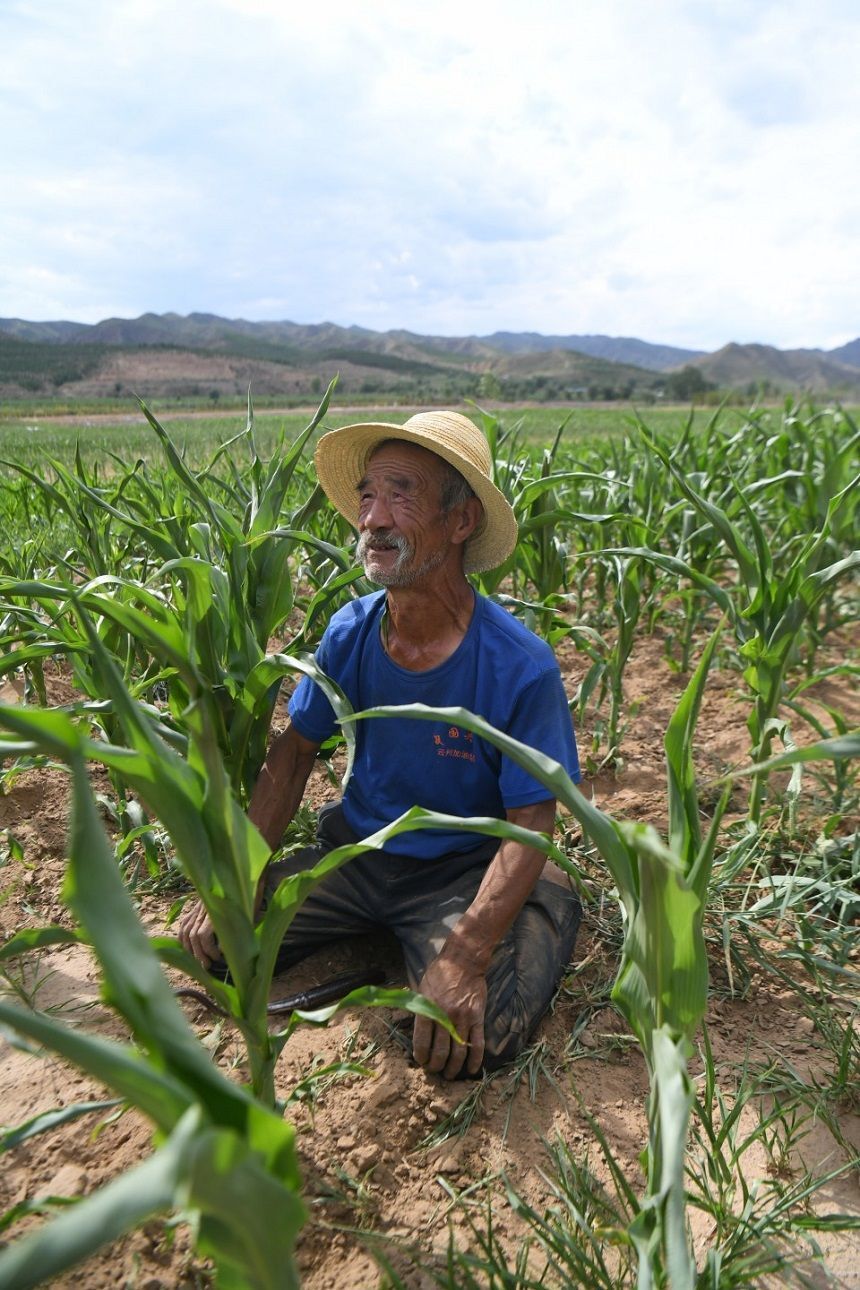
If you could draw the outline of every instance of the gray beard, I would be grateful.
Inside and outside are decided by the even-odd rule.
[[[367,579],[386,588],[403,588],[412,586],[424,576],[439,567],[444,561],[446,553],[444,547],[429,556],[418,567],[408,567],[415,556],[415,547],[403,535],[382,534],[366,531],[359,536],[356,548],[357,557],[364,569]],[[373,546],[377,549],[393,549],[399,553],[391,568],[385,571],[370,571],[369,564],[373,557]]]

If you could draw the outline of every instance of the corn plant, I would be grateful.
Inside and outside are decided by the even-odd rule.
[[[301,900],[324,876],[356,855],[419,823],[401,820],[364,842],[332,852],[313,869],[282,881],[258,926],[254,919],[254,896],[270,851],[233,796],[207,704],[193,695],[188,718],[187,759],[175,752],[127,689],[118,669],[83,613],[94,663],[126,744],[107,745],[67,712],[0,707],[1,752],[12,756],[46,752],[71,767],[74,811],[65,896],[82,930],[53,927],[22,931],[0,950],[2,959],[72,940],[88,939],[99,958],[104,998],[129,1024],[136,1047],[107,1042],[36,1012],[0,1003],[0,1022],[14,1032],[75,1062],[149,1117],[165,1142],[148,1161],[56,1220],[44,1235],[40,1231],[0,1255],[0,1283],[9,1288],[37,1285],[150,1215],[171,1208],[199,1210],[199,1252],[214,1259],[224,1286],[277,1287],[298,1285],[292,1247],[304,1216],[292,1128],[275,1113],[274,1063],[298,1021],[295,1013],[283,1030],[270,1035],[266,1007],[279,947]],[[180,865],[194,883],[212,919],[230,976],[229,982],[216,982],[172,938],[147,939],[130,902],[100,822],[85,769],[90,759],[116,770],[156,812],[170,833]],[[226,1081],[191,1032],[160,968],[158,957],[202,982],[237,1025],[245,1041],[250,1091]],[[412,991],[367,988],[349,994],[343,1004],[383,1004],[420,1012],[447,1026],[445,1015]],[[343,699],[308,659],[290,664],[313,675],[342,714]],[[304,1017],[321,1025],[335,1012],[337,1005]],[[272,669],[282,670],[285,661],[272,659]]]
[[[569,506],[567,495],[570,489],[578,486],[590,490],[605,483],[604,477],[590,470],[556,470],[568,417],[560,424],[550,447],[543,449],[538,462],[532,460],[516,426],[509,431],[504,431],[497,417],[478,411],[490,447],[494,482],[510,503],[518,524],[518,546],[501,566],[475,576],[479,591],[506,602],[518,612],[527,607],[529,625],[547,638],[559,639],[558,593],[566,590],[571,570],[572,544],[577,525],[604,524],[619,517],[615,513],[591,512]],[[510,578],[513,597],[504,596],[499,589]],[[537,599],[522,600],[530,591]]]
[[[854,493],[855,483],[830,499],[821,529],[798,539],[790,565],[777,572],[765,533],[745,490],[737,486],[736,499],[753,535],[752,549],[744,539],[739,525],[732,522],[725,511],[696,492],[643,425],[643,439],[669,470],[678,488],[709,522],[715,539],[720,538],[736,564],[738,584],[730,589],[680,559],[645,548],[625,548],[614,554],[639,556],[689,580],[706,592],[726,615],[734,630],[753,706],[747,723],[751,739],[750,758],[757,763],[766,763],[779,725],[777,718],[786,693],[785,680],[789,666],[795,658],[798,634],[833,586],[860,567],[860,552],[856,551],[823,568],[820,561],[835,518]],[[760,821],[767,780],[763,773],[753,778],[749,802],[749,819],[756,824]],[[769,487],[781,481],[767,480]]]
[[[820,704],[832,724],[832,729],[828,728],[821,716],[810,708],[801,696],[814,682],[828,676],[841,676],[852,678],[860,677],[860,668],[850,664],[836,666],[810,680],[805,680],[791,690],[786,699],[786,705],[800,716],[822,739],[850,735],[850,724],[842,712],[831,705]],[[851,778],[851,766],[836,760],[833,766],[833,792],[831,802],[831,815],[825,825],[825,833],[832,833],[842,820],[851,816],[858,803],[858,784]]]
[[[708,968],[702,924],[721,811],[717,810],[707,837],[701,837],[692,755],[692,737],[706,677],[717,642],[716,634],[710,641],[669,725],[666,742],[670,828],[667,845],[652,827],[613,820],[582,796],[558,763],[497,730],[478,717],[461,709],[430,710],[420,704],[367,710],[349,719],[401,716],[449,721],[472,730],[537,778],[578,821],[596,845],[613,878],[624,913],[625,931],[622,960],[612,993],[646,1055],[651,1082],[646,1194],[625,1233],[637,1252],[640,1290],[670,1282],[675,1290],[694,1286],[695,1271],[687,1240],[684,1186],[684,1151],[693,1092],[687,1068],[692,1038],[706,1008]]]
[[[44,656],[58,652],[69,657],[76,686],[93,700],[103,697],[85,634],[71,606],[78,602],[98,620],[100,638],[140,697],[164,694],[165,717],[181,732],[194,687],[189,688],[188,665],[208,690],[214,726],[236,790],[247,801],[262,763],[279,681],[265,662],[269,639],[279,631],[296,604],[296,553],[299,547],[315,550],[326,560],[326,575],[314,594],[293,647],[309,644],[327,608],[349,593],[358,576],[349,553],[302,528],[319,507],[321,494],[316,488],[285,525],[280,522],[284,500],[304,446],[328,407],[331,386],[313,419],[292,446],[263,464],[253,447],[253,412],[241,437],[252,445],[250,481],[224,483],[220,493],[214,488],[214,464],[227,450],[222,447],[202,473],[191,473],[164,429],[146,412],[163,445],[169,468],[169,489],[156,490],[135,472],[124,474],[111,501],[86,476],[81,461],[77,478],[55,464],[67,491],[44,485],[86,533],[96,533],[87,550],[105,566],[78,570],[76,579],[0,579],[6,614],[14,629],[23,614],[29,618],[27,635],[0,662],[0,673],[23,666],[36,673]],[[107,554],[109,525],[133,540],[147,578],[104,571],[118,566]],[[108,739],[116,737],[110,708],[102,714]],[[269,677],[269,690],[259,689],[260,670]],[[100,529],[91,517],[104,519]],[[125,569],[125,547],[119,566]]]
[[[430,710],[421,705],[375,709],[356,714],[354,720],[394,715],[449,720],[472,730],[539,779],[579,822],[595,844],[609,869],[622,907],[625,928],[621,962],[612,995],[628,1021],[646,1057],[651,1087],[648,1104],[649,1140],[643,1158],[647,1179],[645,1197],[639,1201],[617,1166],[612,1173],[624,1209],[626,1228],[616,1239],[636,1250],[639,1290],[669,1284],[675,1290],[716,1285],[721,1266],[729,1269],[743,1225],[732,1224],[726,1235],[726,1248],[709,1251],[706,1266],[697,1273],[689,1247],[685,1214],[685,1148],[694,1093],[687,1066],[694,1036],[707,1006],[708,967],[703,924],[720,823],[728,792],[718,804],[706,836],[702,835],[692,755],[692,742],[705,682],[719,639],[713,634],[668,726],[665,739],[669,832],[665,843],[651,827],[614,820],[584,798],[557,764],[460,709]],[[596,1253],[588,1217],[573,1213],[574,1221],[583,1225],[584,1240],[571,1241],[553,1222],[537,1219],[511,1190],[508,1200],[532,1225],[554,1268],[590,1268],[597,1284],[603,1284],[604,1259]],[[842,761],[860,756],[860,736],[855,734],[795,750],[774,759],[773,769],[820,761]],[[774,1215],[754,1215],[759,1233],[792,1229],[788,1208],[801,1208],[805,1193],[799,1190]],[[486,1270],[500,1271],[499,1249],[487,1252]],[[763,768],[754,766],[741,773],[755,776]],[[559,856],[556,861],[573,871],[571,863]],[[695,1201],[707,1210],[707,1197]],[[602,1241],[614,1238],[604,1229]]]
[[[618,761],[624,729],[624,671],[632,652],[643,606],[642,587],[642,561],[611,554],[594,556],[594,562],[610,570],[607,583],[611,590],[611,611],[615,627],[609,642],[599,636],[597,648],[588,636],[579,636],[579,644],[593,661],[580,686],[576,698],[580,721],[584,720],[589,702],[595,693],[595,714],[598,724],[595,740],[595,752],[601,742],[606,746],[603,756],[595,769]],[[608,713],[605,725],[600,718],[603,705],[608,697]]]
[[[87,932],[100,961],[106,997],[129,1024],[135,1039],[135,1047],[100,1038],[41,1014],[0,1002],[3,1026],[79,1065],[149,1117],[163,1142],[150,1158],[53,1221],[47,1234],[40,1231],[0,1253],[0,1282],[9,1289],[39,1285],[129,1228],[164,1210],[193,1208],[201,1213],[198,1250],[213,1259],[225,1285],[263,1287],[298,1286],[293,1253],[294,1239],[304,1218],[293,1130],[275,1112],[220,1075],[188,1026],[126,895],[92,798],[85,767],[86,741],[68,718],[55,712],[2,712],[0,720],[24,734],[25,746],[48,746],[71,765],[73,788],[73,817],[65,898]]]

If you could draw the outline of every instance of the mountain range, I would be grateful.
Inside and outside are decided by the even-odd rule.
[[[624,337],[498,332],[483,336],[441,337],[400,330],[380,332],[356,326],[228,319],[211,314],[147,313],[136,319],[111,318],[95,324],[0,319],[0,390],[7,396],[40,392],[94,397],[132,390],[163,395],[239,393],[250,381],[257,393],[295,395],[315,392],[337,369],[341,374],[340,393],[412,393],[419,397],[451,397],[482,393],[511,398],[576,398],[685,397],[709,389],[755,393],[809,392],[855,398],[860,394],[860,338],[833,350],[807,349],[781,350],[768,345],[731,343],[712,353]]]

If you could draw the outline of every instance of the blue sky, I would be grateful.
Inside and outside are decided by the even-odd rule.
[[[0,10],[0,316],[88,321],[167,310],[413,330],[442,336],[528,329],[548,333],[603,332],[712,350],[730,340],[829,348],[860,335],[860,76],[860,6],[851,0],[530,0],[424,0],[317,0],[2,0]]]

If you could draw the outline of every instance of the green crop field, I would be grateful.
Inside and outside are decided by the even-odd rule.
[[[312,880],[283,885],[255,928],[252,896],[268,850],[243,812],[262,763],[280,683],[317,670],[310,654],[333,610],[368,588],[354,562],[352,533],[318,489],[310,449],[321,429],[375,416],[325,406],[317,414],[261,412],[246,429],[243,415],[9,420],[0,421],[0,673],[5,701],[0,706],[0,1024],[16,1043],[76,1067],[109,1093],[3,1116],[2,1149],[24,1179],[6,1196],[0,1285],[38,1285],[135,1229],[190,1233],[168,1283],[264,1287],[296,1286],[334,1240],[367,1256],[364,1285],[734,1288],[840,1275],[860,1226],[855,1184],[860,1157],[858,667],[858,428],[847,410],[792,405],[755,411],[609,408],[472,410],[490,438],[496,481],[516,512],[520,536],[513,556],[474,582],[544,636],[559,653],[586,773],[582,786],[465,711],[456,720],[525,765],[559,801],[557,857],[584,894],[586,933],[545,1031],[517,1068],[435,1094],[423,1121],[414,1111],[422,1094],[385,1018],[431,1006],[404,987],[365,987],[309,1019],[266,1015],[279,940]],[[88,1114],[104,1128],[131,1107],[148,1126],[152,1147],[96,1188],[101,1137],[88,1137],[89,1181],[76,1203],[31,1189],[26,1170]],[[87,945],[111,1025],[40,1006],[40,984],[58,953]],[[163,927],[191,891],[204,900],[231,970],[230,983],[212,982]],[[231,1040],[187,1020],[170,988],[180,972],[207,986],[233,1028]],[[34,837],[40,797],[55,774],[69,784],[69,843]],[[331,1050],[344,1010],[372,1020],[360,1062],[355,1031]],[[355,725],[341,696],[331,693],[344,732],[327,765],[334,777]],[[409,1198],[434,1193],[434,1214],[411,1226]],[[302,1068],[301,1026],[329,1026]],[[398,1063],[412,1102],[384,1083]],[[421,810],[387,832],[434,823]],[[34,858],[65,881],[34,881]],[[539,1127],[517,1156],[530,1116]],[[813,1130],[826,1146],[812,1159]]]
[[[78,446],[86,459],[106,453],[147,456],[158,454],[158,444],[143,414],[132,404],[125,413],[100,413],[94,410],[57,416],[0,415],[0,453],[6,458],[36,461],[45,453],[66,462],[72,460]],[[628,434],[635,421],[636,409],[621,404],[605,407],[579,407],[568,409],[542,405],[515,409],[485,409],[503,418],[510,430],[521,430],[522,437],[532,448],[551,443],[564,421],[564,446],[595,436]],[[167,409],[156,413],[178,447],[201,459],[244,428],[246,417],[240,410],[216,414]],[[308,422],[307,410],[256,410],[255,415],[256,439],[262,450],[270,451],[283,432],[292,439]],[[418,407],[351,407],[342,411],[335,405],[329,409],[320,431],[360,420],[404,421]],[[680,407],[648,408],[647,423],[657,430],[680,433],[688,418],[689,409]],[[713,416],[713,410],[699,410],[694,415],[694,424],[703,425]],[[463,404],[462,411],[475,414],[475,408]]]

